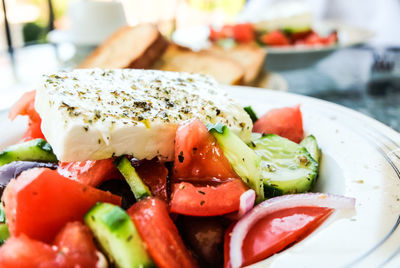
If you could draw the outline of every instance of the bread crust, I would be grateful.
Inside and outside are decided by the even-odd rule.
[[[134,27],[128,26],[123,27],[118,30],[92,52],[77,68],[132,68],[145,69],[150,68],[159,57],[164,53],[167,48],[169,43],[161,34],[158,30],[157,27],[151,24],[142,24]],[[123,57],[109,57],[113,54],[112,50],[118,45],[118,49],[123,49],[124,46],[129,46],[124,50],[127,50]],[[147,42],[141,50],[144,51],[136,51],[132,48],[131,54],[128,47],[134,46],[134,42],[140,40],[140,42]],[[144,39],[142,35],[138,38],[133,38],[129,36],[140,30],[144,31],[146,35]],[[127,38],[131,43],[131,44],[124,42]],[[107,57],[107,61],[103,59]]]
[[[205,74],[213,76],[217,81],[223,84],[242,85],[245,71],[239,63],[226,57],[217,55],[208,51],[201,51],[195,52],[190,49],[173,44],[169,44],[168,48],[161,58],[153,65],[153,69],[157,69],[166,71],[191,72]]]

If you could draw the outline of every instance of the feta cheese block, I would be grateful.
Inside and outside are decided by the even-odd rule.
[[[37,89],[35,107],[42,120],[41,128],[45,137],[52,147],[59,160],[64,162],[104,159],[125,154],[134,156],[139,159],[151,159],[155,157],[165,160],[173,160],[174,154],[174,141],[176,130],[179,124],[193,118],[199,118],[204,124],[221,122],[226,125],[244,141],[249,143],[252,127],[251,119],[241,106],[230,98],[226,94],[211,77],[194,74],[156,71],[152,70],[118,69],[113,70],[91,69],[80,69],[69,72],[59,72],[43,76],[41,84]]]

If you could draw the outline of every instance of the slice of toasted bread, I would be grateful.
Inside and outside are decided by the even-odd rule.
[[[230,59],[238,62],[243,68],[245,70],[244,79],[243,79],[245,84],[250,84],[256,79],[262,68],[266,54],[266,50],[261,48],[254,44],[239,44],[231,48],[225,48],[215,45],[211,46],[208,50],[209,51],[216,54],[216,55],[226,57]]]
[[[189,49],[181,47],[171,44],[161,58],[157,61],[153,67],[155,69],[170,71],[185,72],[205,74],[213,76],[219,83],[226,84],[242,84],[244,75],[244,71],[241,65],[234,61],[228,58],[219,56],[207,51],[195,52]]]
[[[126,26],[120,29],[112,35],[102,44],[89,55],[77,68],[147,68],[151,67],[154,63],[162,54],[168,46],[168,41],[161,35],[156,26],[149,24],[144,24],[134,27]]]

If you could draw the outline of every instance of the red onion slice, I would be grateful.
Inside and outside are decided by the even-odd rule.
[[[227,215],[228,218],[232,220],[238,220],[244,216],[247,212],[251,210],[254,206],[256,195],[255,191],[251,189],[249,189],[240,196],[240,200],[239,207],[238,211]]]
[[[236,223],[232,231],[230,246],[230,261],[232,268],[240,268],[243,262],[242,249],[244,239],[250,229],[258,220],[271,213],[284,209],[303,206],[326,207],[334,209],[349,209],[354,208],[356,199],[332,194],[316,193],[307,193],[305,194],[297,194],[280,196],[266,200],[255,207]]]

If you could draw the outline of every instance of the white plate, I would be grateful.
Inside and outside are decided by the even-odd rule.
[[[366,29],[351,26],[335,21],[323,21],[314,23],[313,29],[320,33],[329,32],[332,30],[337,30],[339,40],[338,44],[327,46],[299,46],[277,47],[264,47],[267,51],[267,56],[265,62],[265,69],[269,71],[280,71],[304,68],[311,66],[332,53],[339,49],[349,47],[366,43],[370,39],[374,36],[374,33]],[[172,40],[178,44],[191,48],[197,51],[208,47],[212,44],[208,41],[209,31],[208,26],[198,26],[179,29],[172,35]]]
[[[397,267],[400,263],[400,216],[400,134],[374,120],[363,115],[338,105],[307,97],[287,93],[244,87],[226,87],[227,91],[244,105],[251,105],[259,115],[274,107],[301,104],[305,133],[315,135],[322,150],[323,156],[321,167],[321,173],[316,185],[318,191],[340,194],[356,198],[356,209],[350,212],[334,214],[329,220],[308,237],[286,250],[254,265],[254,267],[320,267],[379,267],[385,264],[389,267]],[[7,120],[4,112],[0,116],[0,126],[2,134],[0,140],[0,148],[17,141],[24,131],[26,121],[20,119],[12,123]]]

